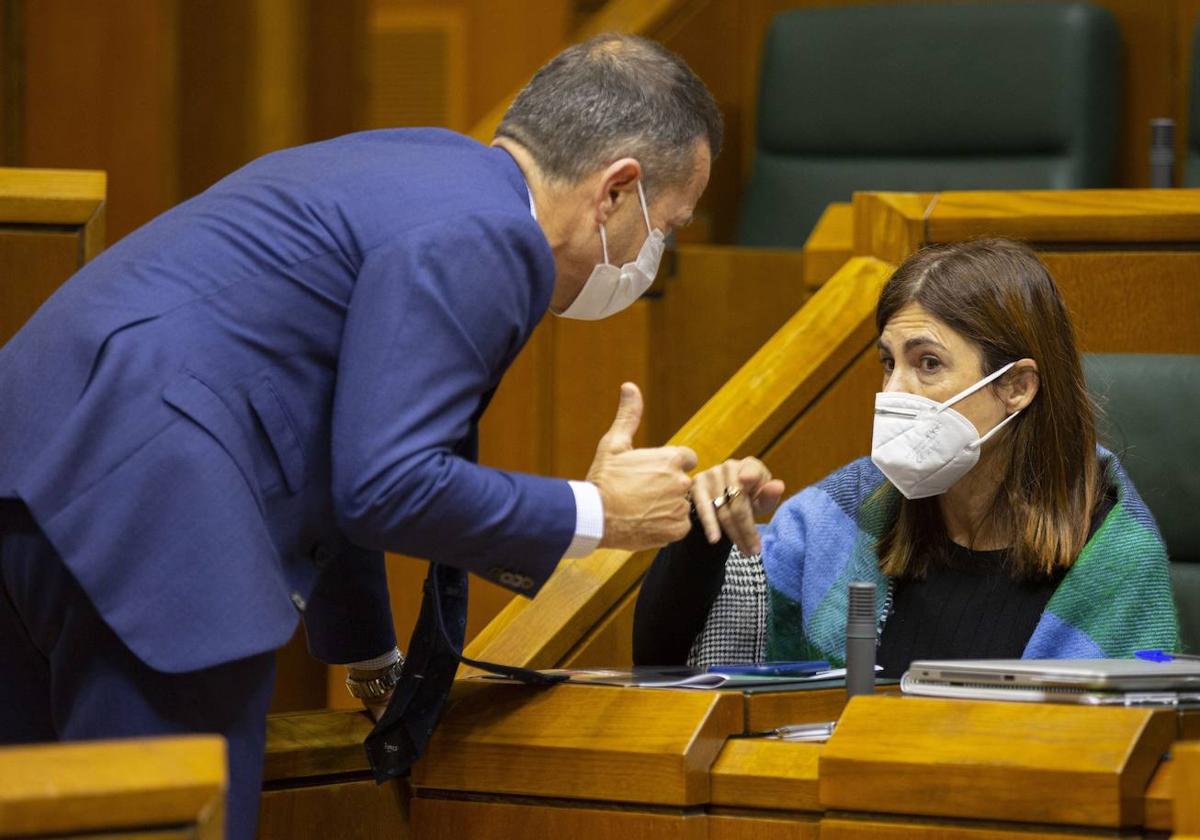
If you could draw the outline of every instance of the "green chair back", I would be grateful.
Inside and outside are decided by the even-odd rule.
[[[1084,367],[1089,389],[1101,407],[1100,441],[1120,458],[1137,489],[1153,514],[1168,548],[1184,646],[1189,651],[1200,652],[1200,355],[1090,354],[1084,356]]]
[[[1189,124],[1183,164],[1183,187],[1200,187],[1200,23],[1198,23],[1193,39],[1193,49],[1190,76]]]
[[[870,6],[787,11],[773,18],[764,47],[753,174],[744,195],[739,228],[741,245],[800,248],[824,207],[859,190],[938,191],[953,189],[1082,188],[1112,186],[1119,104],[1120,34],[1110,13],[1086,2]]]

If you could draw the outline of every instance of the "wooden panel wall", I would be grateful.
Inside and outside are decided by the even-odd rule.
[[[98,2],[23,2],[23,58],[24,112],[19,115],[21,159],[10,161],[22,166],[105,170],[109,175],[108,232],[113,240],[179,201],[177,144],[173,141],[180,108],[176,91],[178,0],[150,3],[133,0]]]
[[[0,0],[0,91],[0,161],[6,164],[99,168],[111,173],[110,236],[113,240],[265,150],[362,128],[370,81],[365,54],[371,15],[382,10],[420,11],[434,9],[461,13],[465,22],[464,126],[473,125],[565,42],[587,4],[568,0],[449,0],[440,4],[425,0],[165,0],[155,3],[121,0],[100,4],[77,0]],[[685,4],[653,34],[683,55],[707,81],[726,114],[728,139],[695,225],[681,237],[684,241],[730,241],[736,224],[738,199],[751,165],[761,44],[771,17],[784,9],[850,5],[854,0],[699,0]],[[1174,116],[1181,150],[1185,131],[1191,46],[1200,0],[1094,0],[1115,14],[1125,43],[1125,80],[1118,186],[1144,186],[1147,182],[1148,119],[1157,116]],[[938,0],[877,0],[886,3]]]

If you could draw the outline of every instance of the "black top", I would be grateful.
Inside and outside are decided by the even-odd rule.
[[[732,548],[732,542],[723,536],[714,546],[709,544],[697,519],[693,513],[691,532],[683,539],[661,549],[643,581],[635,608],[633,636],[633,662],[635,666],[683,666],[694,641],[704,627],[708,614],[724,583],[725,563]]]
[[[1007,550],[976,551],[951,543],[948,563],[930,569],[923,579],[899,579],[895,581],[893,611],[885,622],[877,653],[877,664],[883,666],[882,677],[900,678],[914,659],[1019,658],[1035,628],[1046,605],[1061,580],[1062,574],[1026,581],[1014,581],[1007,568]]]
[[[949,562],[929,570],[925,578],[896,580],[892,612],[886,621],[880,641],[877,661],[883,668],[882,677],[899,678],[914,659],[1019,658],[1063,575],[1025,581],[1014,580],[1007,569],[1006,550],[976,551],[952,543]],[[689,536],[660,550],[644,581],[635,609],[633,655],[635,665],[683,665],[724,582],[725,563],[732,545],[726,538],[710,546],[695,520]],[[1102,499],[1090,522],[1093,534],[1116,502],[1111,492]]]

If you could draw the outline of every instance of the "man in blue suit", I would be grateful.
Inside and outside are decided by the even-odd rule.
[[[253,836],[274,651],[288,640],[303,615],[312,653],[328,663],[352,663],[365,698],[384,703],[398,666],[381,553],[388,549],[476,573],[532,597],[563,557],[582,556],[599,545],[635,549],[660,545],[687,533],[690,449],[632,449],[642,401],[635,386],[623,386],[617,417],[585,481],[571,482],[489,469],[473,463],[474,428],[502,375],[547,309],[567,317],[602,318],[630,304],[653,278],[665,234],[688,221],[722,136],[719,112],[706,88],[677,56],[642,38],[603,36],[566,51],[542,68],[513,104],[490,148],[443,130],[387,130],[352,135],[263,157],[123,239],[71,278],[0,352],[0,743],[197,731],[221,732],[229,739],[229,837]]]

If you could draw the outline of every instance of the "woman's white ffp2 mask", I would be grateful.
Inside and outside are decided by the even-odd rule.
[[[1016,362],[1008,364],[942,403],[918,395],[901,392],[881,392],[876,395],[871,460],[907,499],[918,499],[943,494],[978,463],[980,446],[1021,412],[1014,412],[981,437],[970,420],[950,407],[1001,376],[1013,367]]]

